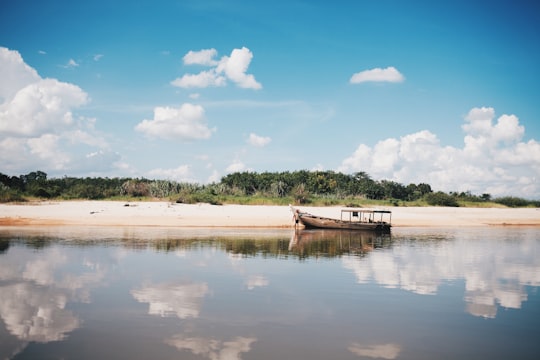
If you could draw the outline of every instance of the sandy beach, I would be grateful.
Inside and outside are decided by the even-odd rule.
[[[199,228],[217,227],[240,228],[287,228],[293,226],[292,214],[287,206],[256,206],[238,205],[178,204],[167,202],[130,202],[108,201],[55,201],[51,202],[32,202],[20,204],[0,204],[0,226],[45,226],[49,225],[122,226],[187,227]],[[383,209],[392,210],[392,223],[394,227],[448,227],[471,226],[540,226],[540,209],[532,208],[469,208],[425,207],[387,207]],[[319,207],[299,206],[300,209],[318,215],[339,218],[341,207]]]

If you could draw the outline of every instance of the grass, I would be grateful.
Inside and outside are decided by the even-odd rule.
[[[184,199],[188,201],[179,201],[185,203],[209,203],[217,205],[227,204],[246,205],[262,205],[285,206],[289,204],[304,206],[315,206],[319,207],[332,206],[367,208],[386,207],[392,206],[407,207],[427,207],[431,206],[424,200],[406,201],[393,199],[385,200],[373,200],[355,197],[343,198],[339,198],[335,196],[310,196],[307,203],[298,204],[292,196],[280,197],[272,197],[259,194],[251,195],[216,195],[204,194],[204,196],[196,196]],[[163,201],[178,202],[180,195],[174,195],[167,198],[116,196],[100,200],[109,201],[141,202],[150,201]],[[507,206],[491,201],[470,201],[458,200],[459,207],[474,208],[507,208]],[[42,201],[42,198],[30,197],[26,197],[14,192],[4,192],[0,198],[0,202],[7,202]],[[74,199],[52,198],[46,200],[58,201],[85,200],[87,199]],[[526,207],[535,207],[533,203]]]

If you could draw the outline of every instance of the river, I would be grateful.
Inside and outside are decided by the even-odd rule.
[[[540,227],[426,228],[394,228],[391,235],[350,232],[275,230],[74,227],[12,228],[0,228],[0,359],[208,359],[213,360],[260,359],[537,359],[540,349]]]

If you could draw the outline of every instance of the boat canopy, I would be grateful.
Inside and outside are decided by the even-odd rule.
[[[387,222],[391,224],[391,211],[387,210],[357,209],[352,208],[350,209],[341,209],[341,220],[351,221],[357,217],[358,221],[379,222],[385,222],[384,220],[385,214],[389,214],[389,218]]]

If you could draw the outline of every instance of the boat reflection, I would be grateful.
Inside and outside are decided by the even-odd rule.
[[[391,244],[391,235],[388,233],[375,233],[372,231],[362,231],[309,229],[311,230],[295,230],[291,237],[288,250],[296,254],[301,258],[313,256],[320,257],[334,257],[346,254],[363,256],[375,249],[389,247]]]

